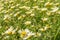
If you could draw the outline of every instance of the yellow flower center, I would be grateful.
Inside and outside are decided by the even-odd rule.
[[[8,34],[12,34],[12,32],[8,32]]]
[[[21,35],[22,39],[26,34],[26,32],[24,31],[22,31]]]

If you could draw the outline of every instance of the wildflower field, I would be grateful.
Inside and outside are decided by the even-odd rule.
[[[60,0],[0,0],[0,40],[60,40]]]

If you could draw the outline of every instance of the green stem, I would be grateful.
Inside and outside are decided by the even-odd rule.
[[[54,38],[54,40],[55,40],[59,32],[60,28],[58,28],[57,32]]]

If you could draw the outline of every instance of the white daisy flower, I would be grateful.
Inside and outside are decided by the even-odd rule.
[[[9,20],[11,18],[10,15],[6,14],[8,15],[4,15],[4,19],[2,20]]]
[[[49,19],[47,18],[42,18],[43,21],[47,21]]]
[[[51,12],[49,12],[45,13],[49,16],[51,15]]]
[[[60,11],[56,12],[59,14],[60,14]]]
[[[12,30],[12,34],[15,34],[16,33],[16,29],[14,30]]]
[[[15,8],[15,6],[11,6],[11,8]]]
[[[35,9],[40,10],[40,9],[38,6],[34,6],[33,9]]]
[[[7,39],[11,36],[5,36],[4,39]]]
[[[22,19],[22,16],[20,16],[19,15],[18,20]]]
[[[29,38],[33,35],[36,35],[29,30],[30,29],[26,29],[24,30],[20,30],[17,32],[21,34],[20,37],[24,39],[22,40],[25,40]]]
[[[41,36],[41,33],[37,32],[37,34],[36,32],[34,36],[37,37]]]
[[[60,3],[56,3],[53,5],[58,6]]]
[[[30,10],[30,7],[26,6],[23,6],[18,8],[23,9]]]
[[[31,21],[27,21],[23,24],[28,25],[32,24],[31,23]]]
[[[12,25],[8,30],[5,31],[5,34],[11,34],[13,30],[13,29]]]
[[[24,12],[27,14],[31,14],[32,13],[31,9],[30,11]]]
[[[44,28],[44,30],[46,30],[52,27],[48,25],[47,24]]]
[[[47,2],[46,2],[44,6],[48,6],[53,5],[53,3]]]
[[[41,8],[41,11],[47,11],[47,8]]]
[[[41,31],[46,31],[42,28],[38,29]]]
[[[30,16],[32,17],[36,15],[34,14],[33,12]]]
[[[15,13],[14,16],[18,16],[19,14],[20,13]]]
[[[50,12],[55,12],[59,10],[59,7],[55,7],[51,9],[53,10]]]

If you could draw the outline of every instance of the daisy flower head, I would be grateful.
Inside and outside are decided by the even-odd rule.
[[[27,21],[23,24],[28,25],[32,24],[31,23],[31,21]]]
[[[33,9],[35,9],[40,10],[39,6],[34,6]]]
[[[6,22],[10,21],[11,20],[11,16],[7,14],[3,16],[5,17],[2,19]]]
[[[12,25],[9,29],[8,27],[8,30],[5,31],[5,34],[12,34],[13,29]]]
[[[41,35],[41,33],[37,32],[37,34],[36,32],[34,36],[36,37],[40,37]]]
[[[51,13],[52,12],[57,12],[59,9],[59,7],[54,7],[50,9],[52,9]]]
[[[49,17],[51,14],[50,10],[49,12],[46,12],[46,13]]]
[[[23,6],[18,8],[23,9],[30,10],[30,7],[26,6]]]
[[[39,30],[43,32],[45,31],[44,28],[40,28]]]
[[[25,40],[31,37],[31,36],[36,35],[29,30],[30,29],[26,29],[24,30],[19,30],[18,33],[20,33],[20,37],[24,39]]]
[[[49,1],[47,2],[43,5],[48,7],[54,4],[52,3],[50,3]]]
[[[46,9],[48,8],[41,8],[41,12],[42,10],[43,12],[48,10]]]
[[[33,13],[29,16],[34,17],[36,15]]]
[[[42,18],[43,21],[47,21],[48,19],[49,18],[44,18],[46,17]]]

